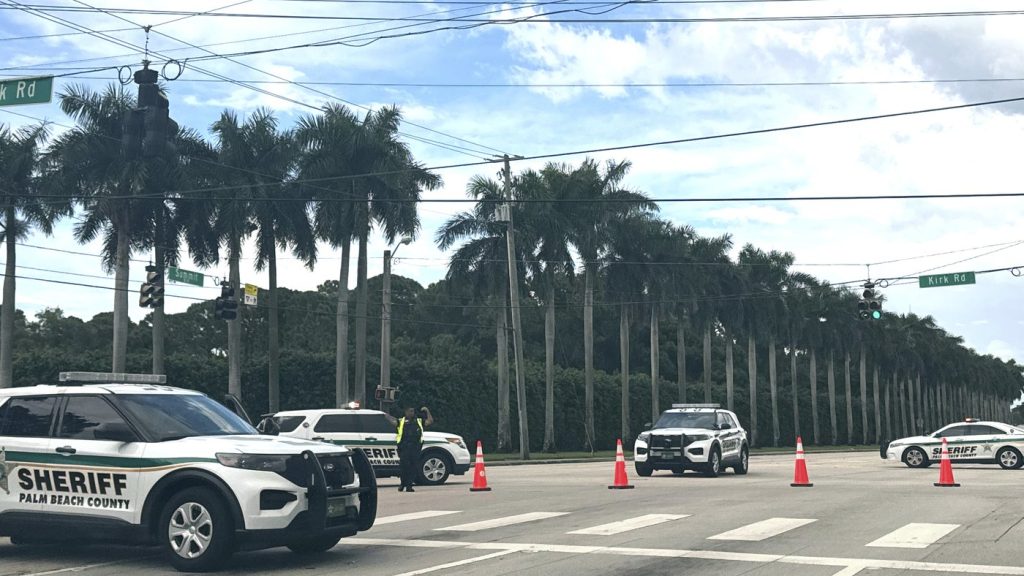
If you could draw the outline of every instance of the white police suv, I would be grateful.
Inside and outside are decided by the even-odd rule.
[[[942,439],[946,438],[951,461],[961,463],[998,464],[1005,469],[1020,469],[1024,463],[1024,429],[998,422],[988,422],[968,419],[963,422],[950,424],[929,435],[899,439],[882,446],[882,457],[890,461],[901,462],[912,468],[922,468],[927,467],[940,460]]]
[[[710,477],[718,476],[723,469],[730,467],[738,474],[747,474],[749,460],[749,450],[746,433],[733,412],[720,409],[718,404],[674,404],[672,409],[665,411],[652,427],[638,436],[634,445],[634,461],[637,474],[641,476],[649,476],[656,470],[669,470],[679,473],[689,470],[697,470]]]
[[[358,404],[352,403],[348,409],[330,409],[285,411],[264,417],[260,425],[261,430],[283,436],[326,442],[358,449],[366,455],[373,467],[377,477],[398,476],[400,472],[397,445],[397,429],[387,419],[384,412],[358,408]],[[425,485],[440,485],[447,481],[450,475],[463,475],[469,470],[471,457],[463,438],[453,434],[424,430],[423,441],[417,483]]]
[[[85,373],[61,373],[61,384],[0,390],[0,536],[9,536],[14,544],[59,540],[98,540],[120,543],[157,543],[170,563],[180,571],[205,571],[217,568],[236,550],[284,546],[301,553],[321,552],[334,546],[341,538],[371,528],[376,516],[376,483],[369,463],[360,452],[316,442],[261,436],[243,417],[201,393],[166,386],[164,376]]]

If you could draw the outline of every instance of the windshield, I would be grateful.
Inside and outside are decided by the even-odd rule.
[[[663,413],[653,428],[687,428],[714,429],[716,421],[715,414],[706,412],[694,412],[678,413],[669,412]]]
[[[159,442],[198,436],[235,435],[254,435],[259,433],[241,418],[221,404],[203,395],[159,394],[137,394],[135,395],[118,395],[117,399],[120,405],[133,416],[136,423],[143,428],[147,435]]]

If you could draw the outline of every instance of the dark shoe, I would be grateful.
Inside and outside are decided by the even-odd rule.
[[[415,492],[414,488],[410,486],[406,488],[407,493],[408,492]]]
[[[400,492],[406,491],[405,490],[405,486],[400,486],[398,490]]]

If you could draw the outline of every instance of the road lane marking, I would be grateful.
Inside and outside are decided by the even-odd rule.
[[[682,519],[691,516],[689,515],[649,514],[634,518],[570,532],[567,534],[578,535],[598,535],[605,536],[614,535],[629,531],[652,526],[671,521]]]
[[[517,515],[504,517],[478,522],[434,529],[438,531],[452,531],[471,532],[503,527],[567,515],[569,513],[561,512],[534,512]]]
[[[49,576],[58,574],[73,573],[102,568],[125,563],[137,560],[142,560],[152,558],[152,556],[144,556],[137,558],[128,558],[114,561],[85,565],[57,569],[41,572],[23,574],[20,576]]]
[[[503,551],[542,552],[572,554],[593,554],[666,558],[685,558],[743,562],[764,564],[775,563],[843,568],[858,567],[862,569],[882,569],[963,574],[1024,576],[1024,567],[991,565],[953,564],[930,562],[873,559],[776,555],[759,553],[742,553],[711,550],[685,550],[591,546],[552,545],[540,544],[491,542],[473,543],[455,541],[380,539],[352,537],[341,540],[341,546],[379,546]]]
[[[515,553],[515,550],[503,550],[486,555],[439,565],[403,573],[396,576],[415,576],[462,566],[503,556]]]
[[[374,523],[375,526],[383,525],[428,518],[432,518],[460,513],[460,511],[450,511],[428,510],[426,511],[402,514],[377,518]]]
[[[777,518],[772,518],[745,526],[707,538],[713,540],[747,541],[754,542],[761,541],[803,526],[815,522],[815,519]]]
[[[845,568],[831,576],[854,576],[858,574],[866,568],[862,565],[853,565]]]
[[[870,547],[901,548],[924,549],[961,526],[954,524],[910,523],[866,545]]]

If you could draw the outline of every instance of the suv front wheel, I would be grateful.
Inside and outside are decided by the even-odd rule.
[[[173,495],[165,506],[158,520],[159,543],[167,560],[178,570],[184,572],[205,572],[217,569],[229,558],[233,550],[233,527],[229,512],[221,497],[208,488],[190,488]]]
[[[445,483],[450,475],[454,465],[453,460],[447,455],[438,451],[425,452],[421,457],[419,465],[417,483],[423,485],[440,485]]]

